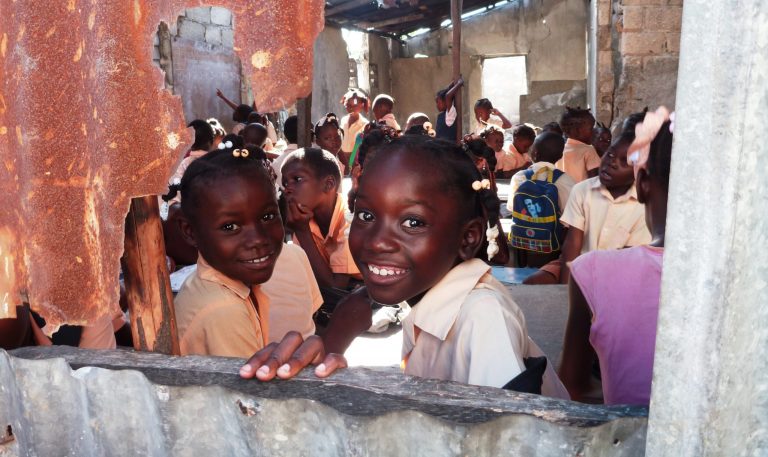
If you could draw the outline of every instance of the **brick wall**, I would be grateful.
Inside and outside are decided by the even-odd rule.
[[[628,114],[641,110],[646,106],[653,108],[661,104],[674,108],[683,0],[597,0],[595,4],[597,8],[597,94],[595,112],[598,120],[616,127]]]

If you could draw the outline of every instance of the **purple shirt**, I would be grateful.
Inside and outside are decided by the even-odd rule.
[[[639,246],[631,248],[613,251],[595,251],[582,255],[571,264],[571,275],[579,286],[591,309],[593,316],[590,332],[590,342],[599,357],[605,404],[649,405],[650,397],[660,291],[663,250],[648,246]]]

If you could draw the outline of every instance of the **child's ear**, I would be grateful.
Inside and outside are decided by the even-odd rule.
[[[335,190],[338,186],[338,184],[336,180],[333,176],[330,175],[325,178],[323,186],[323,191],[326,192],[331,192]]]
[[[185,215],[181,214],[177,220],[181,235],[188,244],[196,248],[197,248],[197,245],[193,229],[191,223]]]
[[[463,260],[468,260],[475,257],[483,242],[483,239],[485,228],[483,219],[478,217],[471,220],[464,227],[459,253],[459,257]]]
[[[651,196],[651,181],[646,169],[639,169],[635,180],[636,190],[639,203],[645,204],[648,202]]]

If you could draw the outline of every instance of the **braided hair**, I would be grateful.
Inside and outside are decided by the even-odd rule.
[[[393,151],[404,150],[413,155],[418,155],[420,159],[428,163],[434,164],[435,169],[433,175],[440,179],[438,187],[456,197],[457,206],[467,220],[480,217],[495,227],[499,222],[500,201],[494,189],[473,190],[473,183],[484,179],[475,165],[473,158],[460,146],[453,142],[441,139],[433,139],[429,137],[416,135],[408,135],[393,140],[381,146],[378,150],[376,156],[369,159],[371,163],[381,160],[385,160]],[[361,180],[365,177],[367,167],[363,168]]]
[[[215,192],[211,185],[215,180],[235,176],[243,177],[254,182],[265,180],[273,189],[275,184],[274,172],[266,161],[266,155],[261,148],[250,145],[244,148],[226,148],[213,151],[191,162],[179,183],[174,183],[169,186],[169,192],[161,197],[165,202],[170,201],[180,192],[182,197],[181,206],[182,211],[188,218],[193,218],[199,203],[201,192]],[[242,151],[248,151],[247,155],[242,154]]]
[[[566,106],[566,110],[562,114],[559,121],[559,125],[566,134],[568,134],[574,129],[579,128],[582,124],[587,122],[593,125],[594,121],[594,117],[588,109],[582,109],[579,107],[572,107]]]

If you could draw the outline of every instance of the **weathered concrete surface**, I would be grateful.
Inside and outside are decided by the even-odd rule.
[[[75,455],[175,455],[450,456],[535,456],[638,456],[643,455],[647,409],[592,406],[486,388],[414,378],[387,371],[348,368],[323,382],[306,371],[293,380],[264,383],[240,380],[236,374],[241,362],[235,359],[194,357],[172,358],[156,354],[113,351],[85,351],[68,348],[15,350],[13,358],[0,351],[0,427],[11,425],[15,439],[0,446],[0,455],[57,455],[65,448]],[[82,368],[72,372],[67,364],[76,369],[85,365],[107,368]],[[65,358],[32,361],[57,356]]]
[[[314,45],[314,77],[312,89],[312,120],[313,124],[330,111],[336,113],[340,119],[346,112],[344,106],[339,102],[348,89],[349,74],[348,65],[349,56],[346,43],[342,37],[341,29],[327,26],[319,35]]]
[[[462,53],[473,57],[473,64],[479,56],[488,57],[518,55],[526,55],[527,80],[530,89],[535,82],[557,81],[567,81],[583,83],[586,77],[586,38],[589,4],[582,0],[542,0],[534,2],[530,1],[511,2],[486,13],[477,15],[462,21]],[[451,28],[446,28],[410,39],[400,57],[412,57],[419,53],[432,57],[451,55]],[[450,67],[439,76],[440,83],[430,86],[424,95],[424,101],[413,111],[423,111],[434,117],[434,93],[449,83],[452,73]],[[468,100],[472,103],[483,96],[480,84],[469,88]],[[462,63],[462,69],[465,79],[470,70]],[[470,125],[465,123],[465,132],[474,126],[474,115]],[[520,110],[522,120],[528,122],[523,115],[525,108],[521,103]],[[465,111],[472,111],[472,105],[465,104]],[[393,66],[393,77],[398,78],[398,71]],[[412,91],[409,96],[418,98],[420,94]],[[564,104],[555,111],[562,111]],[[553,95],[564,91],[556,90]],[[420,77],[422,73],[412,73]],[[411,80],[419,79],[411,76]],[[398,102],[405,97],[400,96]]]
[[[521,122],[525,122],[541,126],[550,122],[558,122],[565,106],[580,107],[587,107],[585,80],[580,81],[541,81],[529,83],[529,93],[520,97]]]
[[[200,0],[86,2],[82,0],[52,2],[45,0],[0,0],[0,181],[2,199],[0,217],[0,317],[12,316],[16,306],[26,299],[54,328],[61,323],[81,324],[118,309],[118,273],[125,217],[131,197],[165,192],[170,172],[179,160],[189,138],[184,126],[180,100],[162,89],[162,74],[152,63],[153,36],[161,20],[170,23],[183,9],[207,3]],[[310,92],[312,45],[323,24],[323,2],[319,0],[267,0],[256,2],[217,0],[218,6],[230,7],[238,23],[249,24],[236,30],[235,44],[253,81],[259,109],[270,110]]]
[[[768,116],[768,2],[760,0],[708,2],[701,0],[685,0],[674,147],[669,201],[661,303],[654,369],[648,449],[652,456],[768,456],[768,299],[768,252],[764,248],[768,231],[768,200],[765,196],[765,177],[768,172],[768,145],[760,133]]]

